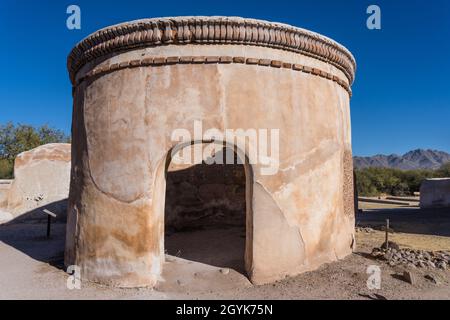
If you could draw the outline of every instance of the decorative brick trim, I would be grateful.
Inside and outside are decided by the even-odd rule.
[[[309,56],[333,65],[342,71],[348,79],[349,84],[353,83],[356,66],[355,59],[347,49],[329,38],[307,30],[280,23],[272,23],[267,21],[234,17],[176,17],[172,18],[159,18],[138,20],[105,28],[94,33],[77,44],[68,57],[68,69],[73,83],[77,73],[85,64],[112,53],[139,48],[171,44],[177,45],[186,44],[237,44],[269,47],[298,53]]]
[[[219,64],[229,64],[233,63],[238,64],[255,65],[280,69],[280,68],[290,70],[303,72],[335,82],[345,89],[351,97],[352,93],[350,86],[347,82],[332,74],[326,72],[319,69],[297,64],[287,63],[276,60],[263,59],[239,57],[221,56],[182,56],[178,57],[147,57],[141,60],[135,60],[112,64],[107,66],[96,67],[81,77],[74,85],[75,86],[88,79],[101,76],[121,69],[152,66],[158,66],[178,64],[210,64],[214,63]]]

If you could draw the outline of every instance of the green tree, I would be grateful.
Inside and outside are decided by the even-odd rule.
[[[424,179],[442,176],[446,174],[449,176],[450,170],[450,165],[447,166],[436,171],[430,170],[407,170],[405,171],[396,169],[384,168],[368,168],[357,170],[355,170],[357,180],[356,184],[359,195],[364,196],[377,196],[384,194],[400,196],[405,195],[411,195],[420,190],[420,185]]]
[[[55,143],[70,142],[69,137],[60,130],[54,129],[46,125],[36,127],[21,124],[15,125],[11,122],[0,126],[0,179],[12,178],[15,157],[22,152],[30,150],[44,144],[51,143]]]
[[[442,178],[446,177],[450,177],[450,162],[447,162],[447,163],[441,166],[437,171],[437,175]]]
[[[0,179],[8,179],[12,178],[13,172],[13,164],[9,161],[5,159],[0,159]]]

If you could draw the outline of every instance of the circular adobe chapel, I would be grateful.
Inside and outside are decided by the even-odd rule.
[[[234,17],[199,17],[144,18],[99,30],[78,43],[68,57],[68,68],[73,87],[72,160],[65,257],[65,265],[79,265],[82,279],[120,287],[153,286],[164,278],[166,255],[181,252],[181,258],[195,260],[220,267],[229,266],[243,273],[255,284],[266,283],[314,269],[322,264],[340,259],[351,253],[355,245],[353,174],[349,101],[356,68],[355,60],[348,50],[331,39],[313,32],[284,24]],[[228,130],[277,132],[277,139],[272,140],[263,161],[252,161],[252,149],[262,150],[251,141],[243,148],[227,135],[214,141],[241,160],[238,164],[180,166],[174,160],[174,151],[193,145],[209,145],[211,140],[196,137],[195,126],[199,122],[204,132],[212,128],[221,132]],[[174,142],[173,135],[178,129],[190,133],[193,138]],[[270,172],[263,170],[276,163]]]

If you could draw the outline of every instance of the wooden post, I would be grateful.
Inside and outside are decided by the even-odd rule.
[[[47,215],[48,219],[47,220],[47,238],[50,238],[50,232],[51,220],[51,216],[49,215]]]

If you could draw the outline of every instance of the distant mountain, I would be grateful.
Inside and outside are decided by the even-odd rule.
[[[355,168],[360,169],[370,167],[382,167],[399,169],[403,170],[420,169],[437,169],[442,165],[450,161],[450,154],[442,151],[418,149],[416,150],[410,151],[402,155],[390,154],[392,155],[377,155],[369,157],[362,157],[354,156],[354,164]]]

